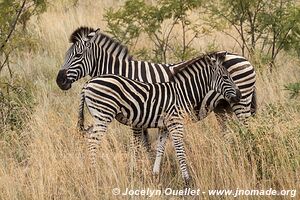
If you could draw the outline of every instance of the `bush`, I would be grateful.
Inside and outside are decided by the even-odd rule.
[[[0,108],[1,106],[0,115],[0,132],[4,133],[4,135],[6,131],[21,131],[24,126],[26,121],[30,119],[30,113],[32,112],[34,105],[34,97],[32,91],[32,87],[27,83],[21,79],[16,83],[11,84],[7,83],[2,83],[0,86]]]

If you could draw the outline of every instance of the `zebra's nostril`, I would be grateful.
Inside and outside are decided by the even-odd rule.
[[[236,102],[234,103],[239,102],[240,98],[237,96],[236,95],[233,99],[233,102]]]
[[[236,95],[232,96],[230,100],[231,102],[236,103],[240,101],[241,97],[241,92],[238,90],[236,90]]]
[[[66,70],[60,70],[57,76],[56,80],[57,84],[63,84],[66,80]]]

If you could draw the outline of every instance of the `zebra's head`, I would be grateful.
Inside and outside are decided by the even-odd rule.
[[[227,53],[226,51],[222,51],[222,52],[213,53],[208,55],[209,57],[209,62],[211,62],[211,65],[213,69],[213,77],[211,85],[212,89],[222,94],[226,101],[230,102],[231,103],[235,103],[239,102],[241,97],[241,93],[231,77],[228,71],[222,64],[224,61]]]
[[[91,28],[81,27],[74,31],[70,38],[72,45],[68,50],[65,57],[65,61],[62,67],[57,76],[57,83],[60,88],[64,90],[67,90],[71,88],[71,84],[77,80],[87,75],[93,77],[101,75],[105,73],[109,73],[115,65],[111,63],[112,61],[117,62],[117,60],[127,60],[132,59],[128,52],[128,48],[112,38],[105,34],[100,32],[100,29],[95,30]]]
[[[71,88],[71,84],[77,80],[91,73],[92,67],[95,63],[94,64],[94,59],[90,59],[93,55],[93,47],[92,43],[98,29],[96,30],[86,27],[81,27],[74,31],[70,38],[72,45],[68,50],[66,54],[64,63],[62,67],[59,71],[56,81],[58,86],[63,90],[67,90]]]

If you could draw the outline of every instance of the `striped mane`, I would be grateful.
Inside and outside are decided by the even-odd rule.
[[[109,48],[105,50],[109,53],[112,53],[113,56],[118,57],[124,58],[130,60],[132,60],[132,56],[130,54],[129,56],[129,51],[127,47],[127,46],[124,45],[119,41],[103,33],[100,33],[100,32],[96,34],[98,34],[100,38],[99,37],[99,42],[101,42],[103,40],[107,41],[104,43],[108,43],[112,44],[108,46],[112,47],[113,45],[113,48]]]
[[[80,27],[78,28],[72,33],[70,37],[69,42],[74,43],[82,41],[83,38],[87,38],[88,34],[90,34],[92,32],[96,31],[95,29],[88,27]]]
[[[226,51],[220,51],[218,52],[203,53],[199,55],[199,56],[192,59],[175,64],[170,65],[169,68],[171,72],[172,76],[176,75],[176,74],[192,65],[200,60],[207,62],[211,62],[210,61],[212,57],[216,59],[220,59],[222,61],[225,59]]]
[[[122,58],[130,60],[132,60],[132,56],[129,55],[129,51],[127,47],[120,42],[101,32],[92,28],[88,27],[79,27],[72,33],[69,40],[71,43],[82,42],[85,37],[86,39],[91,32],[96,32],[97,36],[96,42],[97,40],[100,44],[102,42],[100,41],[105,41],[105,43],[109,43],[111,45],[107,45],[114,48],[111,48],[105,49],[107,52],[112,54],[113,56]]]

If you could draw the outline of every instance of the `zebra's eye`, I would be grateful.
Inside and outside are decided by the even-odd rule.
[[[91,47],[91,43],[89,42],[87,42],[86,45],[87,48],[90,48]]]
[[[83,49],[81,48],[77,48],[76,53],[76,55],[81,55],[83,53]]]

